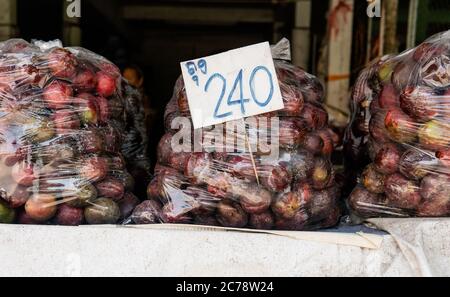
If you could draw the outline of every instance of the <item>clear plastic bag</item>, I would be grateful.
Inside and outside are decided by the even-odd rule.
[[[131,193],[133,185],[132,177],[127,173],[121,147],[123,137],[124,107],[120,73],[116,66],[102,57],[82,48],[61,48],[52,43],[41,43],[31,44],[21,39],[11,39],[0,44],[0,222],[5,223],[78,225],[83,223],[94,224],[113,224],[130,215],[131,211],[140,202]]]
[[[358,175],[358,184],[349,197],[348,204],[353,212],[362,217],[392,216],[397,217],[419,216],[424,217],[450,216],[450,165],[449,161],[450,139],[450,30],[433,36],[417,47],[396,56],[387,56],[375,62],[361,73],[353,91],[352,100],[353,107],[352,120],[345,137],[348,168]]]
[[[135,224],[165,223],[183,223],[243,228],[297,230],[313,229],[334,226],[338,221],[340,214],[338,200],[340,188],[335,179],[335,172],[329,157],[338,141],[335,134],[328,126],[328,115],[322,105],[323,89],[319,81],[313,76],[285,61],[275,60],[275,65],[285,106],[283,110],[248,118],[244,121],[235,121],[202,129],[192,130],[189,108],[182,78],[177,79],[172,98],[166,107],[165,118],[166,133],[159,142],[155,175],[148,187],[148,200],[137,207],[129,220]],[[176,146],[182,142],[186,150],[179,151]]]

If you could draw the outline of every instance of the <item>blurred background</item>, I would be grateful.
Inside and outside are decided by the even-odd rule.
[[[421,42],[433,34],[450,28],[450,0],[299,0],[295,1],[281,0],[54,0],[0,0],[0,39],[19,37],[29,41],[33,39],[46,40],[61,39],[65,46],[81,46],[103,55],[118,65],[128,79],[146,95],[143,103],[151,119],[148,124],[151,128],[150,148],[154,148],[163,131],[162,120],[165,105],[171,97],[174,83],[180,73],[179,62],[263,41],[275,43],[284,36],[291,41],[293,63],[318,76],[326,86],[328,107],[336,114],[333,118],[337,125],[344,125],[349,111],[349,90],[359,71],[373,59],[385,54],[399,52]],[[66,13],[69,5],[72,11],[80,9],[81,17],[72,17]]]

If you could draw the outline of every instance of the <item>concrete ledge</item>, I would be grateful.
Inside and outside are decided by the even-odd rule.
[[[0,276],[198,276],[357,276],[372,275],[407,276],[412,274],[407,262],[389,235],[383,235],[382,248],[374,249],[304,240],[284,236],[254,233],[156,229],[139,227],[107,226],[87,226],[79,227],[0,225],[0,260],[2,264]],[[332,232],[334,236],[340,236],[338,232]]]

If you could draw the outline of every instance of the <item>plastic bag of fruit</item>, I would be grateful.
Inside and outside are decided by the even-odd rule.
[[[121,153],[121,142],[123,138],[124,104],[121,92],[120,73],[117,67],[102,57],[82,48],[63,48],[50,43],[31,44],[21,39],[13,39],[0,43],[0,223],[49,223],[65,225],[92,224],[110,224],[120,222],[121,218],[127,217],[139,202],[131,193],[133,181],[125,168],[125,163]]]
[[[425,217],[450,216],[450,70],[450,30],[433,36],[420,45],[397,56],[387,56],[375,62],[362,72],[355,86],[352,99],[353,107],[352,122],[346,134],[346,150],[349,161],[356,165],[350,169],[356,171],[361,170],[358,180],[358,184],[351,194],[348,203],[353,212],[362,217],[373,217],[384,216],[403,217],[416,216]]]
[[[165,223],[183,223],[242,228],[297,230],[303,230],[334,226],[338,221],[340,214],[338,203],[339,191],[330,157],[338,140],[327,124],[328,116],[322,105],[323,88],[316,78],[286,61],[274,60],[285,108],[277,112],[246,118],[245,123],[241,120],[202,129],[193,130],[182,78],[177,79],[172,98],[166,107],[165,120],[166,133],[159,142],[157,163],[154,178],[148,186],[148,199],[137,207],[129,220],[136,224]]]

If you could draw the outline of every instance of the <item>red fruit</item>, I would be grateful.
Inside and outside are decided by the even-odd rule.
[[[323,102],[324,94],[324,90],[322,85],[315,77],[314,79],[310,79],[307,83],[307,85],[300,88],[304,98],[306,102],[314,102],[319,103]]]
[[[26,162],[22,162],[15,164],[12,168],[11,175],[13,179],[17,184],[28,187],[33,185],[33,181],[37,178],[37,176],[34,170],[34,166],[33,165]]]
[[[293,188],[293,192],[295,192],[299,194],[303,201],[304,200],[307,204],[313,197],[314,191],[310,184],[309,184],[305,182],[302,181],[294,183]]]
[[[391,138],[396,141],[400,143],[404,143],[413,142],[417,136],[418,126],[415,121],[401,111],[395,109],[387,112],[384,123],[386,128],[388,131]]]
[[[219,188],[211,186],[212,185],[207,185],[207,191],[214,197],[220,198],[223,199],[227,198],[229,196],[226,191],[223,190]]]
[[[427,152],[416,148],[412,148],[404,153],[401,158],[399,164],[399,169],[401,173],[409,179],[418,180],[422,179],[426,175],[435,171],[435,168],[437,168],[437,161],[435,157]]]
[[[430,201],[438,197],[445,196],[450,200],[450,178],[449,176],[434,174],[429,174],[422,179],[420,189],[421,187],[421,194],[424,199]]]
[[[104,140],[101,134],[100,135],[97,129],[89,129],[87,130],[80,130],[78,134],[77,135],[78,143],[80,147],[80,151],[84,153],[99,153],[103,151],[104,149]]]
[[[420,129],[418,134],[419,136],[419,141],[421,145],[425,148],[430,150],[437,151],[444,149],[447,149],[450,145],[450,133],[449,135],[450,128],[450,124],[444,121],[438,120],[434,120],[427,123],[422,127]]]
[[[321,138],[323,142],[322,154],[328,156],[332,154],[334,150],[334,143],[328,130],[319,130],[321,131],[317,131],[317,133]]]
[[[216,217],[218,221],[222,226],[227,227],[241,228],[247,225],[248,220],[248,216],[239,204],[222,201],[217,205],[217,213]]]
[[[419,72],[419,65],[409,58],[404,57],[404,60],[400,61],[395,68],[392,74],[392,82],[395,87],[400,94],[406,86],[411,85],[417,85],[418,76]]]
[[[199,184],[203,183],[205,179],[205,174],[208,178],[208,174],[212,161],[210,155],[206,153],[195,153],[190,156],[185,168],[184,175],[188,178],[195,184]]]
[[[311,177],[312,183],[313,188],[317,190],[321,190],[325,188],[330,186],[330,185],[334,180],[334,173],[331,162],[327,159],[323,158],[316,158],[314,165],[314,166]]]
[[[236,176],[245,178],[252,181],[256,180],[253,164],[250,157],[241,155],[235,155],[237,156],[233,156],[226,162],[230,168],[231,173]],[[258,172],[262,169],[257,165],[257,168]]]
[[[82,208],[77,208],[70,206],[66,204],[63,204],[59,206],[56,214],[55,219],[56,224],[60,225],[73,226],[77,226],[82,224],[84,220],[84,212]]]
[[[282,147],[289,147],[287,148],[295,147],[302,143],[303,139],[307,132],[306,129],[302,123],[292,118],[292,119],[285,118],[279,121],[279,145]]]
[[[361,180],[362,178],[362,183],[366,189],[367,189],[371,192],[378,194],[380,194],[384,192],[385,180],[385,176],[377,171],[375,169],[373,164],[367,166],[362,175]]]
[[[126,192],[123,197],[118,203],[119,205],[121,215],[121,219],[124,219],[129,218],[136,206],[140,205],[140,200],[133,194],[129,192]]]
[[[96,186],[98,193],[100,197],[105,197],[110,198],[114,201],[119,201],[123,196],[125,191],[124,189],[124,185],[120,181],[113,178],[107,178],[102,181],[96,184]]]
[[[88,91],[95,89],[96,85],[96,78],[94,72],[88,69],[84,69],[78,73],[72,81],[73,86],[74,84],[74,89],[79,92]]]
[[[302,144],[305,149],[314,154],[320,154],[324,148],[324,142],[321,136],[316,133],[308,133],[305,137]]]
[[[301,231],[305,229],[308,223],[310,218],[308,214],[305,210],[300,210],[294,214],[294,216],[289,219],[283,218],[277,218],[275,224],[275,229],[280,230],[284,230]]]
[[[98,120],[103,123],[106,123],[110,117],[110,110],[109,106],[108,101],[107,99],[101,96],[99,96],[95,98],[97,100],[96,104],[98,108]]]
[[[312,130],[317,130],[325,127],[325,126],[328,122],[328,113],[323,109],[322,108],[310,103],[305,103],[301,116],[301,117],[305,124],[307,129]]]
[[[176,169],[181,172],[183,172],[190,157],[190,153],[187,153],[181,152],[179,153],[172,153],[169,158],[168,163],[172,168]]]
[[[238,184],[231,184],[231,192],[238,198],[243,209],[245,211],[248,213],[255,213],[253,214],[261,213],[267,210],[270,206],[272,202],[272,194],[268,191],[261,187],[255,184],[251,183],[242,183]]]
[[[400,97],[401,107],[406,113],[412,117],[414,117],[421,121],[426,121],[432,119],[437,116],[441,109],[442,103],[440,99],[434,94],[433,89],[428,87],[418,86],[416,87],[406,87],[404,91]]]
[[[311,175],[314,168],[315,158],[311,153],[307,151],[303,151],[299,150],[291,155],[288,154],[286,162],[290,169],[291,167],[293,177],[298,181],[303,181],[310,178]]]
[[[191,223],[192,219],[192,218],[189,214],[185,213],[186,209],[178,209],[174,207],[171,203],[167,203],[162,209],[162,211],[161,218],[164,223],[168,223],[183,224]]]
[[[425,202],[420,205],[417,211],[417,216],[422,217],[447,217],[450,213],[450,202],[448,197],[442,197],[439,199]]]
[[[112,63],[108,61],[103,61],[99,63],[96,65],[101,71],[111,76],[112,77],[117,78],[119,77],[121,73],[118,67],[116,66]]]
[[[299,90],[298,88],[289,86],[289,85],[284,84],[280,84],[280,88],[284,104],[284,109],[280,111],[283,115],[292,116],[296,116],[300,115],[303,109],[304,103],[304,99],[302,94]]]
[[[80,121],[76,112],[72,110],[66,109],[60,109],[62,110],[57,110],[51,117],[52,121],[53,120],[56,131],[59,134],[68,134],[72,133],[76,131],[80,128]]]
[[[273,228],[274,224],[274,218],[273,214],[269,211],[267,211],[260,214],[251,214],[249,218],[249,226],[255,229],[264,230],[269,230]]]
[[[399,106],[399,96],[396,90],[392,84],[386,84],[388,85],[384,85],[379,96],[378,102],[381,109],[391,109],[395,107]]]
[[[30,218],[39,222],[44,222],[48,220],[53,217],[56,213],[57,207],[56,203],[56,199],[54,196],[47,194],[36,194],[26,201],[25,208],[26,212]]]
[[[436,156],[442,164],[448,167],[450,167],[450,149],[446,149],[448,150],[443,150],[436,152]]]
[[[294,217],[299,212],[303,210],[309,202],[309,196],[302,193],[304,192],[290,192],[288,193],[282,194],[276,198],[271,208],[274,213],[278,216],[286,219],[290,219]]]
[[[413,59],[417,62],[419,62],[422,64],[434,57],[438,56],[442,54],[446,51],[446,47],[441,44],[429,43],[423,43],[417,47],[414,51],[413,55]]]
[[[61,48],[55,48],[49,53],[48,58],[48,66],[52,71],[54,76],[62,78],[69,78],[75,75],[76,71],[77,63],[76,57],[69,51],[65,49]]]
[[[382,195],[371,192],[361,186],[357,186],[350,195],[349,200],[349,207],[354,211],[360,216],[365,217],[375,217],[383,214],[383,213],[386,208],[385,206],[386,204]]]
[[[379,149],[374,159],[375,169],[379,172],[385,174],[392,174],[396,172],[398,168],[401,155],[399,148],[394,144],[390,143],[386,143]]]
[[[55,80],[46,87],[43,91],[43,96],[49,108],[56,109],[70,108],[72,102],[72,98],[73,92],[71,87],[66,83],[59,81]]]
[[[273,192],[283,192],[290,184],[292,180],[292,177],[288,170],[282,165],[278,165],[276,166],[263,166],[260,170],[260,172],[262,183],[267,189]]]
[[[86,180],[94,182],[102,180],[105,178],[108,172],[108,163],[106,159],[101,157],[90,157],[81,162],[80,175],[86,179]]]
[[[81,93],[83,94],[79,94],[77,99],[76,100],[77,107],[77,111],[80,115],[81,121],[85,124],[89,124],[93,125],[97,124],[98,120],[100,116],[98,115],[100,114],[99,107],[97,104],[98,102],[97,98],[87,93]]]
[[[97,92],[100,96],[107,97],[111,96],[116,90],[116,78],[113,76],[103,71],[99,71],[96,75],[97,84],[96,88]]]
[[[336,200],[338,196],[335,188],[330,188],[328,189],[314,192],[311,202],[308,207],[310,212],[311,220],[317,221],[319,220],[323,220],[329,217],[332,211],[331,210],[336,207]]]
[[[30,195],[30,193],[28,187],[23,186],[19,185],[16,185],[12,193],[6,197],[3,197],[6,202],[8,203],[9,207],[14,208],[18,208],[24,205],[27,201]]]
[[[369,130],[370,134],[374,140],[378,143],[383,143],[389,141],[389,135],[387,129],[386,131],[385,122],[386,113],[383,111],[381,111],[376,113],[371,117],[369,125]]]
[[[419,185],[415,182],[407,179],[400,174],[396,173],[387,177],[385,181],[385,191],[387,198],[389,206],[390,205],[404,209],[416,209],[419,205],[421,201],[420,189]]]
[[[161,206],[159,202],[154,200],[145,200],[135,208],[131,216],[132,221],[136,224],[152,224],[161,222],[162,213]]]

